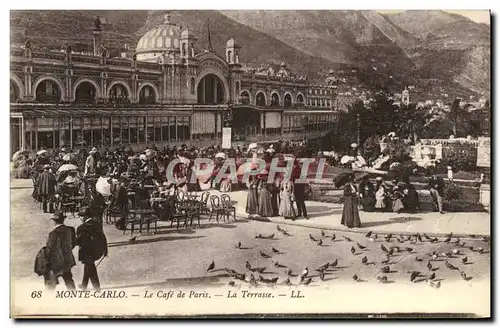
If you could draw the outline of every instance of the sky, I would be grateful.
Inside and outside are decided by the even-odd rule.
[[[444,10],[447,12],[464,16],[478,23],[484,23],[490,25],[490,12],[486,10]],[[396,13],[401,12],[400,10],[379,10],[380,13]]]

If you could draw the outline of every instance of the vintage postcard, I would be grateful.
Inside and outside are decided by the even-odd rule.
[[[490,178],[490,96],[490,11],[262,10],[11,10],[10,15],[10,166],[11,314],[12,318],[223,317],[301,316],[337,318],[485,318],[491,317]]]

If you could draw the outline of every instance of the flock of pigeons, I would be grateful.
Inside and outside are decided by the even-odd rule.
[[[443,244],[453,245],[453,249],[448,252],[439,252],[435,250],[423,257],[415,256],[415,261],[420,262],[427,261],[427,272],[413,270],[408,272],[410,281],[414,283],[419,282],[425,282],[433,288],[441,288],[441,280],[436,278],[436,271],[440,269],[436,264],[444,261],[445,267],[449,270],[458,273],[463,280],[468,281],[472,279],[465,271],[452,262],[459,262],[463,265],[471,264],[465,252],[469,251],[481,254],[486,253],[485,248],[469,246],[458,237],[454,237],[452,233],[446,235],[442,241],[437,237],[430,237],[426,234],[402,235],[396,236],[390,233],[381,237],[371,231],[365,235],[366,240],[372,242],[381,242],[380,249],[383,253],[383,259],[380,264],[382,265],[377,272],[377,280],[381,283],[389,283],[388,274],[396,272],[391,269],[390,265],[398,263],[394,261],[396,257],[406,256],[418,252],[413,251],[417,246],[429,243],[438,245]],[[266,267],[255,267],[247,260],[245,266],[249,273],[241,273],[229,268],[215,269],[215,261],[211,262],[206,272],[224,271],[233,279],[249,283],[252,287],[260,284],[271,285],[279,284],[284,285],[292,285],[290,278],[297,277],[297,285],[309,285],[316,276],[322,281],[326,280],[324,276],[342,268],[338,267],[339,260],[336,259],[331,262],[327,262],[312,270],[318,274],[311,275],[310,269],[306,266],[300,274],[293,274],[292,269],[276,260],[272,260],[273,267],[284,269],[287,278],[278,283],[279,277],[265,278],[259,275],[266,272]],[[319,246],[324,246],[323,240],[328,239],[332,242],[344,241],[351,244],[350,253],[354,256],[359,257],[361,265],[376,265],[375,260],[370,261],[366,252],[369,248],[343,235],[338,238],[335,233],[328,237],[322,229],[320,238],[309,234],[309,240]],[[260,249],[259,254],[261,258],[270,259],[275,255],[284,254],[273,246],[269,255]],[[255,239],[274,239],[275,234],[265,235],[259,233]],[[286,231],[277,224],[277,232],[285,236],[292,236]],[[365,282],[358,273],[351,277],[356,282]],[[481,237],[480,241],[490,244],[490,237]],[[242,246],[240,241],[234,247],[238,249],[249,249]],[[468,238],[477,239],[477,235],[469,235]],[[235,286],[235,281],[231,280],[228,285]]]

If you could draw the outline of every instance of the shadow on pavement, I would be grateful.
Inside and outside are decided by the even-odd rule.
[[[174,286],[178,287],[183,286],[189,287],[197,285],[223,286],[227,284],[220,281],[221,278],[225,278],[230,277],[225,273],[223,274],[219,274],[212,276],[201,277],[187,278],[181,278],[167,279],[163,281],[148,283],[115,286],[104,288],[102,289],[121,289],[128,288],[149,287],[153,289],[156,287]]]
[[[142,244],[155,242],[166,241],[180,240],[193,239],[203,238],[205,236],[195,236],[191,237],[183,236],[168,236],[163,237],[152,238],[142,239],[137,239],[133,242],[130,241],[116,242],[109,243],[108,246],[110,248],[112,247],[137,245]]]
[[[388,225],[396,223],[402,223],[414,221],[420,221],[423,219],[419,217],[398,217],[396,218],[391,218],[388,220],[384,221],[364,222],[362,223],[362,227],[364,228],[378,226]]]

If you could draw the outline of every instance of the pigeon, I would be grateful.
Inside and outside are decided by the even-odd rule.
[[[311,283],[312,279],[310,276],[308,279],[306,279],[301,283],[305,285],[309,285]]]
[[[433,272],[429,277],[430,280],[434,280],[436,276],[437,275]]]
[[[475,251],[473,246],[469,246],[468,249],[471,251]]]
[[[372,242],[375,242],[378,236],[376,235],[378,234],[374,234],[373,236],[368,239]]]
[[[404,243],[404,240],[403,240],[398,237],[396,237],[397,242],[400,243]]]
[[[388,251],[388,250],[382,243],[381,245],[381,250],[387,253]]]
[[[466,264],[468,262],[468,258],[466,257],[465,256],[462,260],[462,263]]]
[[[362,250],[366,248],[366,246],[364,246],[358,243],[356,243],[358,248]]]
[[[389,263],[390,259],[388,256],[387,256],[385,260],[381,261],[382,264],[386,264]]]
[[[256,285],[256,280],[254,275],[252,274],[250,274],[249,281],[250,284],[255,285]]]
[[[447,261],[445,261],[445,264],[448,269],[452,270],[456,270],[458,271],[459,269]]]
[[[324,272],[320,272],[319,275],[321,281],[324,281],[325,275],[325,273]]]
[[[462,242],[458,244],[459,247],[464,248],[465,246],[465,242]]]
[[[423,261],[424,260],[420,257],[416,256],[415,259],[415,260],[419,262]]]
[[[276,283],[278,281],[279,277],[274,277],[270,279],[270,283]]]
[[[267,254],[261,251],[260,252],[261,257],[266,258],[270,258],[272,257]]]
[[[430,240],[431,238],[427,235],[424,233],[423,232],[423,236],[426,240]]]
[[[267,283],[271,283],[271,280],[269,279],[263,278],[263,277],[259,275],[259,281],[262,282]]]
[[[239,241],[236,245],[235,248],[240,249],[242,245],[243,244]]]
[[[251,270],[252,269],[251,265],[247,260],[245,266],[248,270]]]
[[[277,261],[272,261],[275,267],[280,267],[280,263]]]
[[[458,236],[456,240],[454,243],[457,245],[459,245],[461,240],[460,239]]]
[[[277,230],[277,231],[281,232],[284,230],[278,225],[276,226]]]
[[[416,237],[417,241],[421,243],[422,243],[422,239],[419,233],[418,235],[417,233]]]
[[[400,248],[397,246],[393,247],[391,247],[391,250],[394,250],[396,252],[400,252]]]
[[[388,281],[388,280],[387,276],[381,276],[376,278],[382,283],[387,283]]]
[[[405,250],[410,253],[413,251],[413,248],[407,247],[406,246]]]
[[[352,254],[355,254],[356,252],[355,248],[353,247],[352,246],[350,250]]]
[[[431,281],[429,281],[429,285],[434,288],[439,289],[441,286],[441,282],[439,281],[435,283]]]
[[[451,237],[447,237],[443,242],[444,243],[449,243],[451,241]]]
[[[322,246],[323,244],[322,239],[319,239],[318,243],[317,244],[318,246]]]
[[[364,236],[367,238],[368,238],[372,235],[372,231],[370,231]]]
[[[321,232],[320,232],[322,237],[325,237],[326,234],[325,233],[322,229]]]
[[[404,242],[404,235],[402,234],[401,233],[399,237],[400,239],[401,240]]]
[[[453,237],[453,233],[451,232],[448,234],[444,236],[447,237],[451,237],[449,238]]]
[[[266,269],[266,267],[256,267],[251,269],[250,270],[250,271],[255,272],[263,273]]]
[[[457,249],[453,249],[452,252],[452,253],[456,255],[460,253],[461,252]]]
[[[287,277],[283,282],[284,285],[290,285],[291,283],[289,278]]]
[[[469,234],[468,236],[471,238],[477,238],[477,235],[475,234]]]
[[[330,263],[331,268],[332,267],[336,267],[338,264],[338,259],[337,259],[332,263]]]
[[[478,251],[481,255],[484,251],[484,248],[483,247],[479,247],[478,250]]]
[[[309,235],[309,239],[312,241],[317,241],[310,233]]]
[[[228,285],[229,283],[229,286],[235,286],[235,282],[233,281],[229,281]]]
[[[385,242],[390,242],[390,240],[391,240],[393,235],[392,234],[391,232],[390,234],[383,238],[387,241]]]
[[[353,280],[357,282],[361,280],[360,279],[357,274],[354,274],[352,277]]]
[[[366,256],[364,256],[361,261],[361,263],[365,264],[369,261],[368,260]]]
[[[462,278],[462,279],[467,281],[468,279],[468,278],[465,272],[463,270],[462,272],[461,270],[460,275]]]
[[[433,243],[438,242],[439,241],[437,237],[435,237],[431,239],[430,242]]]
[[[352,242],[352,239],[348,237],[344,236],[341,236],[348,242]]]
[[[300,279],[301,281],[307,277],[309,273],[308,267],[306,266],[302,272],[300,276]]]
[[[214,269],[215,268],[215,264],[213,260],[208,267],[206,271],[208,272]]]
[[[130,244],[131,243],[134,244],[136,242],[137,236],[135,236],[129,239]]]
[[[387,256],[389,257],[393,255],[395,251],[395,250],[396,249],[392,248],[387,252]]]
[[[273,247],[272,248],[272,252],[273,252],[277,254],[282,253],[280,251]]]
[[[327,262],[325,263],[319,267],[317,268],[321,270],[325,270],[331,265],[329,264],[331,263]]]
[[[480,239],[480,240],[484,242],[488,242],[489,244],[490,240],[490,237],[486,236],[485,236]]]
[[[438,255],[436,254],[432,254],[431,257],[432,260],[436,260],[438,257]]]
[[[389,266],[385,266],[380,269],[382,273],[388,273],[390,272],[390,268]]]
[[[420,272],[416,271],[412,271],[410,277],[410,281],[413,282],[414,282],[416,278],[420,275]]]
[[[246,275],[244,274],[238,274],[238,272],[235,276],[235,278],[240,280],[245,281],[246,279]]]
[[[334,233],[331,238],[331,241],[335,241],[336,237],[335,233]]]
[[[292,274],[292,270],[289,268],[287,268],[286,272],[287,276],[291,276]]]
[[[291,236],[287,231],[283,230],[280,232],[285,236]]]
[[[256,235],[255,238],[258,239],[263,239],[262,233],[261,235],[260,233]]]
[[[429,271],[432,270],[433,267],[431,263],[429,262],[428,261],[427,267]]]
[[[274,233],[273,234],[266,236],[261,237],[264,239],[273,239],[275,235]]]

